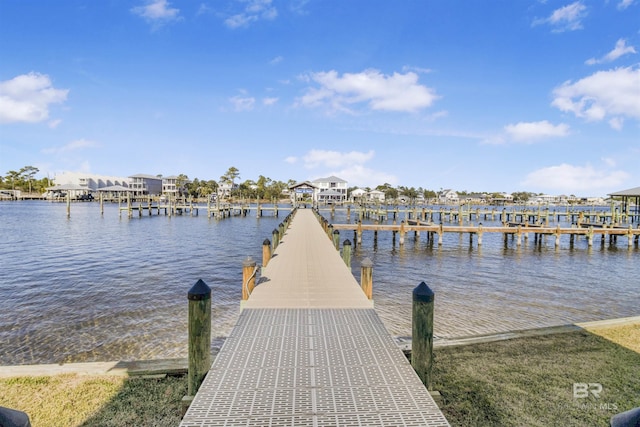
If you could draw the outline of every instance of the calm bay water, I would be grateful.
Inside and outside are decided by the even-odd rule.
[[[254,215],[216,220],[201,216],[119,217],[117,205],[106,205],[102,217],[97,203],[74,203],[67,219],[65,203],[31,202],[0,202],[0,365],[16,364],[187,357],[187,290],[200,278],[212,288],[214,349],[219,346],[236,321],[239,311],[242,262],[248,255],[261,261],[261,244],[289,211],[283,209],[277,219],[269,212],[259,219]],[[618,245],[588,248],[585,239],[578,239],[572,248],[566,236],[556,250],[553,237],[536,247],[532,237],[519,248],[511,241],[505,246],[502,235],[485,233],[482,248],[470,244],[468,235],[447,234],[441,247],[428,241],[425,233],[417,239],[409,232],[403,247],[389,233],[380,232],[374,243],[373,233],[364,232],[362,244],[355,247],[352,269],[359,281],[360,262],[367,256],[374,262],[374,299],[377,310],[392,335],[409,336],[411,332],[411,290],[423,280],[436,292],[435,336],[446,338],[612,318],[640,315],[640,249],[627,247],[626,240],[620,237]],[[328,211],[323,213],[332,223],[347,223],[344,212],[332,219]],[[353,232],[343,231],[340,238],[353,240]]]

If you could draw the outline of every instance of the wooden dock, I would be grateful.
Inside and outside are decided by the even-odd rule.
[[[614,225],[622,225],[637,224],[640,220],[637,214],[629,211],[620,212],[612,205],[609,210],[577,207],[562,207],[558,206],[550,208],[541,206],[535,207],[512,206],[508,208],[496,209],[495,206],[480,208],[462,204],[454,207],[450,206],[394,206],[377,204],[379,205],[362,205],[339,207],[332,205],[328,207],[321,207],[319,211],[330,212],[332,217],[338,212],[345,212],[349,220],[353,214],[356,219],[382,221],[419,220],[428,222],[455,223],[460,225],[471,222],[492,221],[499,221],[505,224],[509,222],[526,222],[532,225],[548,225],[552,222],[559,222],[563,221],[575,224],[586,222]]]
[[[237,323],[221,349],[181,423],[181,427],[206,426],[443,426],[449,425],[426,388],[390,335],[333,244],[311,210],[301,209],[296,214],[262,273],[258,283],[244,303]]]
[[[438,245],[443,245],[443,237],[445,233],[469,234],[470,241],[473,236],[477,236],[478,245],[482,245],[482,238],[485,233],[500,233],[504,235],[505,239],[509,236],[514,237],[518,246],[522,244],[522,238],[527,239],[529,234],[533,234],[537,242],[540,236],[551,236],[555,238],[555,245],[559,247],[561,236],[568,235],[572,244],[577,236],[583,236],[587,239],[588,247],[593,246],[595,237],[600,236],[602,243],[608,236],[610,245],[616,243],[618,235],[625,239],[628,247],[638,246],[640,238],[640,228],[634,228],[630,226],[609,226],[605,224],[583,224],[579,227],[551,227],[539,225],[531,225],[527,223],[508,223],[503,226],[485,227],[481,225],[469,225],[464,226],[436,224],[409,220],[394,224],[364,224],[360,222],[353,224],[331,224],[334,230],[352,230],[354,234],[354,241],[359,245],[362,241],[362,235],[364,231],[373,231],[375,240],[379,231],[398,234],[400,246],[404,244],[406,233],[413,232],[417,238],[421,232],[427,233],[427,238],[435,240],[437,234]]]

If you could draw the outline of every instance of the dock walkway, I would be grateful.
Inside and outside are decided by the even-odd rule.
[[[263,268],[261,279],[244,305],[236,325],[225,342],[181,423],[182,427],[209,426],[449,426],[445,418],[400,349],[385,328],[374,309],[311,211],[303,209],[298,211],[267,266]]]

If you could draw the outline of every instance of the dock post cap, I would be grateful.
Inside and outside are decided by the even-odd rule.
[[[340,232],[340,231],[336,229],[333,231],[334,236],[336,234],[338,234],[339,236]]]
[[[434,299],[434,293],[423,280],[413,291],[413,302],[432,302]]]
[[[346,245],[351,246],[352,243],[351,242],[349,239],[346,239],[343,243],[343,245]]]
[[[188,292],[188,299],[193,301],[209,299],[211,298],[211,288],[200,278],[192,287]]]
[[[243,262],[243,267],[252,267],[256,265],[256,261],[250,256],[247,256]]]
[[[367,257],[361,262],[361,267],[371,268],[373,267],[373,263],[371,259]]]
[[[270,246],[271,243],[269,239],[265,239],[263,242],[263,245],[267,246],[268,245]]]

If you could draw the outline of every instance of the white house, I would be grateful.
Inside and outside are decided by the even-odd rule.
[[[178,176],[169,176],[162,178],[162,194],[167,195],[171,195],[176,196],[181,194],[185,192],[185,184],[191,181],[185,180],[179,187],[178,182]]]
[[[381,191],[377,190],[373,190],[369,192],[368,193],[368,199],[371,201],[375,201],[384,202],[385,200],[385,193]]]
[[[64,172],[56,175],[52,180],[56,186],[50,187],[54,193],[56,188],[68,188],[63,192],[68,192],[72,198],[84,194],[88,194],[104,188],[115,186],[130,187],[130,179],[126,177],[110,176],[100,175],[81,172]],[[49,192],[48,194],[50,197],[53,193]]]
[[[347,181],[344,180],[335,176],[329,176],[331,177],[317,179],[311,182],[318,189],[317,196],[317,201],[327,203],[342,203],[346,201],[347,197]]]
[[[455,204],[459,202],[459,197],[457,192],[451,189],[447,189],[442,191],[438,194],[438,199],[440,203],[451,204]]]
[[[357,189],[352,190],[349,195],[351,200],[353,201],[360,200],[364,199],[367,193],[365,190],[359,188],[355,188]]]

